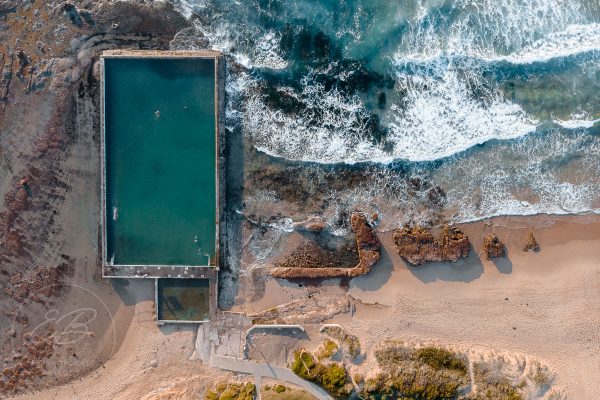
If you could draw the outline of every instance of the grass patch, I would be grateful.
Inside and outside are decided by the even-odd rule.
[[[326,339],[323,343],[321,348],[317,353],[316,355],[319,360],[327,359],[329,358],[338,351],[338,347],[337,343],[336,343],[330,339]]]
[[[419,360],[436,370],[447,369],[456,370],[466,374],[467,371],[467,366],[465,362],[449,351],[441,348],[431,347],[426,347],[417,350],[416,355]]]
[[[273,390],[277,393],[282,393],[286,391],[286,387],[285,386],[280,384],[276,384],[273,388]]]
[[[390,342],[375,352],[375,357],[382,371],[375,377],[366,380],[360,395],[364,400],[395,399],[434,400],[446,400],[457,399],[462,390],[467,388],[469,384],[466,361],[460,355],[441,348],[433,347],[427,347],[420,349],[415,349],[398,342]]]
[[[353,359],[360,355],[361,351],[360,341],[357,336],[350,335],[342,328],[338,326],[326,326],[321,329],[321,332],[335,339],[345,347]]]
[[[525,384],[525,382],[512,383],[502,371],[502,364],[499,362],[487,362],[485,363],[474,363],[473,366],[474,381],[478,388],[478,393],[473,400],[490,400],[494,399],[511,400],[524,400],[524,397],[520,390]]]
[[[254,383],[235,383],[231,382],[229,383],[220,383],[206,393],[205,400],[253,400],[256,393],[256,389]]]
[[[337,363],[332,363],[324,364],[317,361],[313,355],[303,349],[294,352],[294,361],[292,365],[292,370],[295,374],[304,379],[316,383],[322,387],[335,398],[342,399],[346,398],[349,394],[347,383],[348,377],[345,368],[341,365]]]

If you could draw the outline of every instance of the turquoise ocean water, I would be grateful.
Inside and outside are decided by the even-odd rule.
[[[240,127],[248,144],[275,157],[326,167],[351,163],[355,168],[376,171],[382,182],[354,195],[356,202],[366,203],[382,198],[398,204],[401,212],[418,219],[419,209],[402,194],[406,187],[395,177],[408,175],[422,178],[446,191],[446,207],[456,222],[507,214],[564,213],[598,212],[600,205],[600,2],[587,0],[337,0],[310,1],[306,0],[189,0],[176,3],[182,11],[194,19],[194,26],[179,33],[170,45],[177,50],[207,47],[222,50],[230,60],[227,72],[227,124],[230,129]]]
[[[208,258],[215,255],[215,134],[214,93],[214,60],[184,59],[109,59],[105,60],[105,127],[107,206],[107,256],[116,264],[208,265]]]

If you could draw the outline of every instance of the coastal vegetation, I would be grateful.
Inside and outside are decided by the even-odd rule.
[[[348,334],[341,326],[327,325],[322,327],[320,331],[336,340],[343,346],[352,358],[356,358],[360,354],[361,350],[360,342],[357,336]]]
[[[321,360],[329,358],[338,351],[339,347],[338,346],[334,341],[330,339],[326,339],[323,343],[320,349],[317,353],[317,355],[316,353],[317,359]]]
[[[367,379],[362,388],[360,395],[363,399],[390,399],[394,398],[405,399],[432,400],[456,399],[462,391],[466,390],[469,384],[467,364],[464,356],[441,348],[431,346],[418,349],[411,348],[398,342],[389,342],[375,352],[375,357],[381,370],[375,377]]]
[[[266,400],[316,400],[316,397],[309,393],[301,389],[280,384],[273,385],[264,385],[261,390],[261,399]]]
[[[214,388],[208,391],[205,396],[205,400],[253,400],[256,393],[256,389],[254,384],[249,382],[245,383],[229,382],[222,382],[217,384]]]
[[[319,361],[310,353],[304,349],[300,349],[294,352],[294,360],[291,369],[295,374],[304,379],[312,382],[324,388],[329,394],[338,399],[345,399],[350,394],[351,386],[348,382],[348,376],[346,370],[343,365],[335,362],[325,364]]]

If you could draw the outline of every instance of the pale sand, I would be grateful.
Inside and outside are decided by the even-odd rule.
[[[59,400],[92,399],[96,400],[161,399],[171,398],[184,399],[195,399],[218,379],[228,375],[220,371],[211,369],[189,359],[194,350],[194,342],[197,326],[187,325],[157,327],[155,320],[153,297],[153,281],[147,281],[131,281],[127,289],[129,293],[136,294],[135,298],[130,299],[134,309],[133,318],[129,324],[127,319],[118,321],[117,325],[126,330],[125,338],[117,352],[105,365],[86,376],[69,384],[35,393],[13,397],[20,400]]]
[[[350,282],[349,294],[365,303],[378,303],[386,307],[359,306],[353,317],[345,316],[334,319],[360,338],[363,346],[367,351],[387,339],[434,342],[459,348],[530,356],[548,365],[557,374],[556,385],[564,388],[571,399],[600,399],[600,217],[566,217],[536,216],[532,217],[506,217],[493,219],[493,229],[480,222],[460,226],[471,238],[474,250],[469,258],[455,263],[437,263],[409,269],[396,253],[391,232],[380,234],[384,246],[382,259],[367,276],[356,278]],[[265,296],[256,302],[242,305],[238,308],[254,311],[308,296],[306,289],[290,282],[269,280],[266,284]],[[493,231],[507,244],[508,257],[491,262],[483,258],[481,249],[484,235]],[[541,245],[540,253],[524,253],[521,248],[531,229]],[[328,281],[320,288],[313,288],[312,293],[340,293],[339,281]]]
[[[581,224],[559,221],[549,228],[532,229],[541,247],[540,253],[524,253],[521,248],[529,229],[492,228],[494,232],[507,243],[508,258],[488,262],[481,254],[482,232],[488,232],[480,222],[462,227],[472,239],[475,252],[467,260],[452,264],[435,264],[409,269],[394,251],[391,235],[386,233],[383,238],[387,254],[370,276],[358,278],[351,283],[349,294],[365,302],[376,302],[390,306],[387,310],[358,309],[354,319],[344,322],[348,329],[361,337],[369,347],[389,337],[439,341],[448,345],[483,348],[530,355],[549,365],[557,374],[556,384],[563,387],[571,399],[600,399],[600,224]],[[523,226],[528,223],[539,224],[543,217],[513,219],[509,226]],[[493,222],[504,225],[507,219],[501,218]]]
[[[496,227],[492,230],[508,244],[509,257],[495,262],[479,259],[482,237],[491,230],[479,222],[462,227],[472,239],[475,251],[468,259],[454,264],[432,264],[410,269],[396,254],[390,233],[381,234],[384,245],[384,257],[368,276],[357,278],[350,282],[349,294],[365,303],[378,303],[382,306],[359,305],[354,316],[341,316],[332,321],[342,323],[350,333],[359,335],[362,348],[368,352],[384,340],[397,338],[409,341],[429,342],[482,352],[529,356],[550,366],[557,375],[556,383],[565,389],[571,399],[598,399],[600,391],[600,223],[586,224],[576,223],[577,218],[563,218],[552,226],[540,228],[549,220],[545,217],[508,219],[509,226],[531,225],[542,248],[540,253],[522,253],[521,246],[530,228],[512,229]],[[218,379],[228,375],[188,360],[193,350],[195,330],[165,328],[159,329],[154,322],[151,281],[133,281],[125,291],[137,297],[124,300],[127,305],[117,312],[118,328],[126,335],[119,349],[103,367],[75,382],[39,393],[15,397],[19,399],[129,399],[194,398]],[[327,281],[320,287],[303,287],[283,281],[268,280],[264,295],[259,301],[240,305],[239,309],[254,311],[267,308],[298,298],[345,292],[336,280]],[[367,371],[374,360],[369,356],[360,368]],[[134,318],[127,328],[128,312],[134,309]],[[507,220],[502,218],[493,223],[505,225]]]

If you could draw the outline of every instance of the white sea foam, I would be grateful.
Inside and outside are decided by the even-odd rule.
[[[292,115],[267,107],[259,94],[249,95],[245,103],[244,126],[258,149],[270,154],[287,158],[325,163],[353,162],[387,157],[381,148],[373,145],[363,138],[369,116],[358,97],[347,98],[334,89],[326,92],[321,85],[313,83],[308,76],[303,83],[303,92],[299,96],[289,88],[288,95],[307,102],[311,105],[298,113]]]
[[[431,6],[427,0],[419,1],[418,10],[413,17],[408,20],[409,27],[399,46],[398,58],[421,60],[426,60],[438,57],[441,53],[463,55],[487,59],[517,55],[515,59],[520,62],[529,62],[530,52],[534,52],[533,56],[545,58],[553,52],[568,54],[578,50],[573,48],[595,46],[589,43],[578,43],[578,40],[589,39],[593,40],[598,34],[595,28],[600,7],[592,2],[586,5],[576,0],[565,0],[558,2],[543,0],[458,0],[449,8],[441,9],[437,6]],[[553,49],[553,44],[562,45]]]
[[[492,139],[507,139],[519,137],[535,130],[537,121],[529,118],[520,106],[506,101],[500,96],[492,92],[487,93],[492,97],[485,104],[473,98],[462,79],[458,77],[457,72],[449,68],[441,78],[399,75],[399,79],[407,89],[403,107],[396,105],[392,105],[393,119],[389,124],[391,131],[387,138],[395,144],[394,156],[413,161],[423,161],[446,157]]]
[[[248,68],[259,68],[282,69],[287,66],[287,61],[284,60],[281,53],[279,44],[280,40],[280,35],[276,32],[272,30],[264,31],[259,27],[247,25],[246,26],[234,25],[228,22],[224,21],[213,22],[212,24],[204,24],[195,20],[195,27],[204,37],[208,39],[212,49],[219,50],[229,54],[235,58],[236,62]]]
[[[585,113],[578,114],[572,114],[570,120],[565,120],[555,119],[554,122],[564,128],[569,129],[587,129],[593,127],[596,123],[600,122],[600,118],[596,119],[592,119]]]
[[[505,60],[517,64],[540,62],[544,62],[556,58],[560,58],[600,50],[600,24],[592,24],[582,25],[578,24],[569,26],[563,31],[550,33],[545,37],[528,46],[521,49],[513,54],[495,58],[498,60]]]

